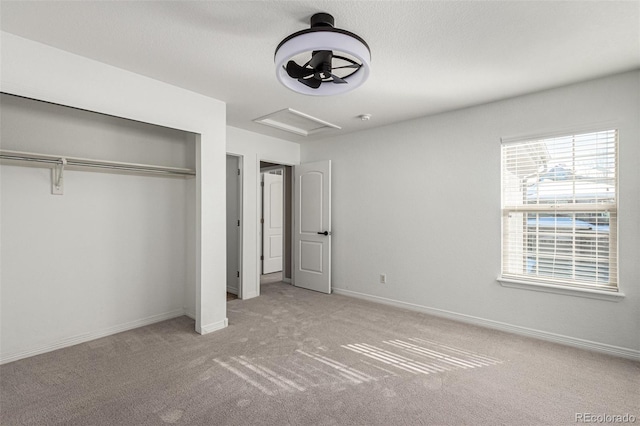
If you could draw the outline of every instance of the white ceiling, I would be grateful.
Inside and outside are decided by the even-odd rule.
[[[640,1],[592,1],[423,1],[213,1],[125,2],[1,1],[2,30],[219,99],[227,103],[227,120],[229,125],[297,142],[303,142],[506,98],[619,72],[640,68]],[[313,97],[296,94],[277,83],[273,61],[275,48],[282,39],[291,33],[308,27],[311,14],[323,11],[335,16],[336,26],[356,33],[367,41],[372,51],[372,74],[365,84],[353,92],[332,97]],[[254,119],[285,108],[292,108],[338,125],[343,128],[305,137],[253,123]],[[373,114],[370,122],[361,121],[357,116],[364,113]]]

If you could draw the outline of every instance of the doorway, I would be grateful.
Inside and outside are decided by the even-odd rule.
[[[242,232],[242,178],[240,157],[228,154],[226,157],[226,234],[227,248],[226,252],[227,256],[227,301],[242,297],[241,273],[242,269],[242,246],[241,242]]]
[[[260,234],[261,243],[260,258],[260,285],[276,282],[292,283],[292,269],[292,182],[292,167],[276,163],[260,161],[260,199],[261,203]]]

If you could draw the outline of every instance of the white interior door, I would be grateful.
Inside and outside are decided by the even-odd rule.
[[[263,274],[265,274],[282,271],[283,265],[283,178],[282,174],[263,173],[263,218],[264,222],[263,227]]]
[[[294,254],[294,285],[300,287],[325,293],[331,293],[331,160],[302,164],[295,167],[295,179]]]

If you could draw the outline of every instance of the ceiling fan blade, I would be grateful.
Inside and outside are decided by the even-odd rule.
[[[328,63],[330,67],[333,54],[333,52],[329,50],[322,50],[313,52],[312,58],[310,62],[309,61],[309,66],[315,69],[324,63]]]
[[[313,74],[315,70],[298,65],[295,61],[290,60],[287,64],[285,68],[287,73],[290,77],[298,79],[306,77]]]
[[[333,83],[338,84],[347,84],[349,83],[345,80],[331,73],[328,74],[332,77],[332,79]]]
[[[315,78],[312,78],[304,79],[301,78],[297,80],[302,83],[311,88],[315,89],[319,88],[322,82],[322,81]]]
[[[355,68],[357,69],[361,67],[361,65],[357,64],[349,64],[351,65],[347,65],[335,67],[332,68],[333,70],[338,69],[351,68]]]

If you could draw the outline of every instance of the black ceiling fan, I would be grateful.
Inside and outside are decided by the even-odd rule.
[[[328,50],[322,50],[318,51],[314,51],[310,60],[302,66],[290,59],[285,68],[288,75],[311,88],[316,89],[324,82],[332,82],[336,84],[347,84],[347,81],[332,72],[336,69],[340,69],[351,68],[355,70],[348,75],[358,70],[361,65],[354,61],[343,56],[336,55],[334,56],[332,51]],[[335,67],[334,68],[333,63],[334,58],[347,62],[349,64]]]
[[[361,85],[369,75],[370,49],[364,40],[354,33],[334,27],[334,17],[327,13],[315,13],[310,20],[311,27],[297,32],[286,37],[276,48],[275,59],[278,79],[286,86],[295,91],[307,94],[322,95],[344,93]]]

